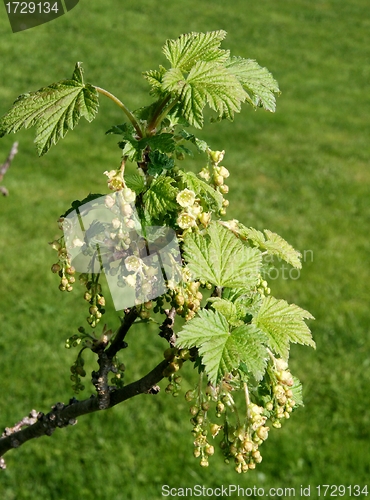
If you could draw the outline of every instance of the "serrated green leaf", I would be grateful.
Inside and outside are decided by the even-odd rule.
[[[292,398],[295,402],[294,408],[301,406],[304,406],[303,399],[302,389],[302,385],[300,381],[297,377],[293,376],[292,377],[294,382],[292,387],[289,388],[292,392]]]
[[[145,188],[145,181],[143,176],[139,174],[135,173],[136,174],[131,174],[125,175],[125,182],[128,188],[132,189],[137,195],[141,193]]]
[[[257,381],[262,380],[264,374],[266,369],[268,356],[267,350],[265,344],[267,341],[267,335],[253,325],[243,325],[232,331],[232,335],[239,346],[238,350],[240,362],[244,362],[247,367],[249,372],[254,376]]]
[[[210,210],[217,211],[222,207],[223,197],[220,192],[216,190],[211,186],[202,180],[197,177],[193,172],[180,172],[184,183],[188,189],[192,190],[199,195],[201,199],[205,201],[206,205],[207,205],[206,210]]]
[[[174,94],[178,99],[181,105],[178,110],[190,124],[197,128],[202,128],[203,124],[203,110],[206,104],[217,113],[218,118],[222,118],[233,119],[234,113],[240,111],[241,104],[246,98],[246,94],[237,78],[222,65],[211,62],[199,61],[194,64],[186,79],[179,68],[173,68],[166,73],[163,78],[163,90]]]
[[[199,153],[205,153],[209,148],[207,143],[203,140],[199,139],[193,134],[188,133],[186,130],[183,129],[179,131],[178,136],[184,139],[185,140],[189,141],[195,145]]]
[[[162,175],[153,181],[149,189],[145,193],[143,199],[145,210],[152,219],[156,219],[177,207],[175,200],[178,190],[171,184],[175,181],[170,177]]]
[[[160,96],[162,93],[162,85],[163,75],[165,74],[166,70],[163,66],[159,66],[159,70],[150,70],[143,73],[144,78],[147,80],[151,87],[151,92],[149,92],[153,95]]]
[[[207,229],[207,234],[193,233],[189,233],[185,236],[184,243],[184,255],[190,269],[195,279],[203,280],[217,286],[224,287],[241,287],[247,289],[253,287],[257,282],[261,264],[261,253],[256,249],[246,247],[238,238],[225,228],[213,221]]]
[[[150,162],[148,168],[148,174],[153,176],[159,174],[164,170],[169,170],[173,168],[175,164],[174,159],[170,158],[165,154],[158,151],[151,151],[149,155]]]
[[[148,145],[152,151],[158,151],[162,153],[172,153],[175,149],[175,142],[173,134],[169,133],[163,133],[149,137],[144,138],[139,141],[139,146],[143,149]]]
[[[115,134],[120,135],[125,139],[130,140],[134,137],[135,131],[134,127],[130,124],[126,123],[122,123],[124,124],[115,125],[111,127],[107,132],[106,130],[106,134]]]
[[[135,141],[129,142],[131,141],[121,141],[118,146],[122,148],[122,156],[126,158],[131,161],[139,160],[138,155],[138,150],[136,146]]]
[[[44,154],[55,144],[77,125],[82,116],[90,122],[94,119],[98,110],[98,93],[92,85],[84,83],[81,63],[77,63],[71,80],[65,80],[40,89],[21,96],[15,101],[11,109],[0,120],[0,137],[10,133],[19,131],[22,127],[27,128],[36,125],[36,135],[35,142],[39,156]]]
[[[228,373],[237,368],[241,362],[245,362],[251,372],[259,381],[262,377],[266,367],[267,350],[262,344],[266,337],[252,325],[243,325],[230,332],[228,323],[225,317],[217,311],[201,310],[195,318],[184,325],[183,330],[178,334],[177,347],[197,347],[210,382],[215,385]]]
[[[235,325],[239,322],[238,317],[237,309],[234,303],[229,300],[224,299],[217,297],[211,297],[206,301],[211,304],[211,308],[221,313],[227,320],[231,325]]]
[[[304,320],[307,319],[314,319],[310,313],[293,304],[289,304],[284,300],[279,300],[270,296],[264,298],[261,307],[256,315],[253,319],[253,323],[261,330],[267,334],[269,339],[268,343],[272,350],[286,360],[289,356],[290,343],[297,343],[310,346],[315,348],[315,343],[312,338],[310,330]]]
[[[279,94],[280,92],[278,84],[271,74],[267,69],[262,67],[254,60],[241,58],[242,57],[232,57],[226,64],[227,69],[234,75],[236,76],[246,92],[246,100],[255,107],[262,107],[269,111],[274,112],[276,108],[276,103],[275,94]]]
[[[194,32],[181,35],[177,40],[167,40],[163,48],[163,53],[170,62],[173,68],[179,68],[186,72],[190,71],[194,64],[199,61],[211,61],[220,63],[226,61],[229,56],[229,51],[219,49],[220,44],[226,36],[226,32],[222,30],[203,33],[196,33]]]
[[[267,252],[273,255],[277,255],[280,259],[281,258],[294,267],[298,269],[302,269],[301,258],[302,256],[300,252],[296,251],[287,241],[277,234],[265,229],[264,232],[266,236],[265,249],[266,247]]]
[[[265,250],[271,255],[275,255],[284,260],[295,268],[300,269],[302,268],[301,259],[301,253],[294,249],[287,241],[277,234],[265,229],[263,233],[253,228],[248,228],[241,223],[235,220],[233,221],[219,221],[223,226],[227,227],[238,236],[242,239],[250,241],[263,250]]]
[[[128,157],[131,161],[141,161],[145,149],[152,151],[157,151],[161,153],[170,153],[174,151],[176,144],[172,133],[164,133],[149,137],[145,137],[139,140],[135,139],[135,129],[131,125],[125,124],[114,126],[105,133],[112,133],[122,135],[123,141],[119,142],[119,146],[123,149],[123,155]]]

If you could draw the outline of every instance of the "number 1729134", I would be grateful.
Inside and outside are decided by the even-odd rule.
[[[23,14],[32,14],[36,13],[43,14],[53,13],[57,14],[59,9],[57,1],[53,3],[51,2],[17,2],[13,1],[15,2],[10,2],[6,3],[7,12],[10,14],[16,14],[14,13]]]

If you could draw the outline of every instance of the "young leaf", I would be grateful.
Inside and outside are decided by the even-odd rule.
[[[207,62],[211,61],[221,63],[226,61],[229,56],[229,51],[219,49],[220,44],[226,36],[226,32],[222,30],[204,33],[194,33],[184,34],[175,40],[167,40],[163,48],[163,52],[173,68],[178,68],[185,72],[189,72],[195,63],[199,61],[203,61]]]
[[[206,301],[211,304],[211,308],[221,313],[227,320],[231,325],[235,326],[239,326],[238,312],[236,307],[234,303],[229,300],[222,299],[218,297],[211,297]]]
[[[271,296],[263,298],[262,305],[257,314],[253,319],[253,322],[257,327],[268,335],[268,343],[272,350],[286,360],[289,358],[289,342],[298,343],[311,346],[315,348],[315,343],[312,338],[310,330],[303,319],[314,319],[310,313],[293,304],[289,304],[284,300],[279,300]]]
[[[258,381],[262,378],[266,365],[267,352],[263,342],[267,337],[252,325],[244,325],[235,329],[230,334],[228,322],[225,317],[217,311],[201,310],[194,319],[185,324],[182,330],[178,335],[178,339],[176,343],[177,347],[197,347],[210,382],[215,385],[228,373],[237,368],[241,362],[245,362],[251,372]]]
[[[214,222],[208,227],[206,236],[199,233],[188,233],[184,239],[184,255],[190,270],[196,279],[204,280],[217,286],[235,288],[239,287],[247,289],[252,287],[256,284],[261,264],[261,253],[256,249],[246,247],[238,238],[225,228]]]
[[[256,61],[239,57],[232,57],[226,64],[227,69],[237,78],[243,87],[246,93],[246,100],[255,107],[262,107],[267,110],[275,113],[276,105],[275,93],[279,94],[280,92],[278,84],[271,74],[267,69],[260,66]]]
[[[39,156],[43,155],[55,144],[70,130],[74,129],[82,116],[90,123],[95,117],[98,110],[98,93],[92,85],[84,83],[81,63],[77,63],[71,80],[64,80],[33,92],[21,95],[14,103],[11,109],[0,120],[0,137],[10,133],[19,131],[22,127],[27,128],[36,125],[36,135],[35,142]]]
[[[222,65],[211,62],[199,61],[192,67],[186,79],[179,68],[173,68],[166,73],[163,78],[163,90],[174,94],[178,99],[181,104],[179,111],[190,124],[197,128],[202,128],[203,124],[203,109],[207,103],[217,114],[218,118],[224,118],[233,119],[234,113],[240,111],[241,104],[246,98],[246,94],[237,78]]]
[[[161,216],[172,210],[177,206],[174,200],[175,200],[178,190],[171,184],[175,181],[170,177],[162,175],[153,181],[149,189],[144,194],[143,200],[146,211],[153,220],[157,219]]]
[[[195,145],[199,153],[204,153],[206,152],[208,148],[208,144],[204,141],[200,139],[199,139],[193,134],[188,133],[186,130],[183,129],[179,131],[178,136],[179,137],[185,140],[189,141]]]
[[[148,174],[153,176],[159,174],[164,170],[169,170],[173,168],[175,164],[174,159],[170,158],[165,154],[158,151],[153,151],[149,153],[150,162],[148,168]]]
[[[298,269],[302,269],[301,258],[301,253],[297,251],[285,240],[281,236],[268,230],[264,230],[265,234],[253,228],[248,228],[241,223],[235,220],[231,221],[220,221],[221,224],[229,229],[242,239],[250,241],[263,250],[266,250],[269,254],[277,256]]]
[[[150,70],[143,73],[144,78],[148,81],[151,87],[150,95],[161,96],[162,94],[162,83],[163,75],[165,74],[166,70],[163,66],[160,66],[159,70]]]
[[[163,133],[149,137],[144,138],[139,141],[139,146],[143,149],[148,145],[152,151],[158,151],[162,153],[172,153],[175,149],[175,142],[173,134],[169,133]]]

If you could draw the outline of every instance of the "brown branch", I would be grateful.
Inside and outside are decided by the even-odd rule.
[[[169,310],[165,310],[164,313],[165,313],[167,317],[166,318],[162,324],[159,329],[160,330],[159,335],[160,336],[166,339],[169,343],[172,348],[175,344],[176,340],[176,336],[173,329],[175,320],[176,311],[175,307],[173,307]]]
[[[18,142],[14,142],[16,143],[13,143],[12,147],[6,160],[0,167],[0,182],[2,181],[4,176],[9,168],[14,157],[17,154],[18,150]],[[4,196],[8,196],[8,191],[4,186],[0,186],[0,191]]]
[[[99,397],[92,396],[88,399],[79,402],[76,398],[71,399],[67,406],[62,403],[58,403],[52,407],[52,411],[47,414],[39,413],[35,422],[36,413],[33,409],[30,415],[34,423],[29,424],[30,421],[26,418],[22,420],[12,428],[7,428],[0,439],[0,468],[4,469],[6,465],[2,456],[8,451],[13,448],[17,448],[27,441],[39,437],[46,435],[51,436],[57,427],[61,428],[77,423],[76,418],[82,415],[95,412],[101,410]],[[163,371],[168,365],[168,360],[163,360],[150,372],[142,378],[122,388],[113,390],[110,394],[109,404],[106,409],[110,408],[120,403],[137,395],[145,393],[156,394],[158,391],[157,383],[164,378]],[[22,425],[29,425],[21,430],[20,429]]]
[[[125,310],[125,316],[122,321],[122,323],[111,343],[108,349],[105,351],[108,358],[113,359],[117,352],[123,348],[127,347],[127,345],[124,341],[126,335],[134,322],[138,318],[138,313],[135,307]]]

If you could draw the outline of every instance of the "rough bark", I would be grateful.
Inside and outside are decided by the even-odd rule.
[[[68,404],[58,403],[52,406],[52,410],[46,414],[32,410],[29,417],[25,417],[14,426],[10,428],[6,428],[0,440],[0,468],[7,468],[3,456],[6,452],[19,446],[32,439],[46,435],[51,436],[56,428],[60,428],[76,424],[79,416],[101,410],[110,408],[126,400],[138,395],[147,393],[154,394],[159,393],[159,388],[155,385],[164,378],[163,373],[168,364],[168,360],[164,360],[142,378],[122,388],[110,390],[109,395],[109,401],[106,407],[102,407],[101,400],[98,396],[92,396],[88,399],[79,401],[73,397]]]

